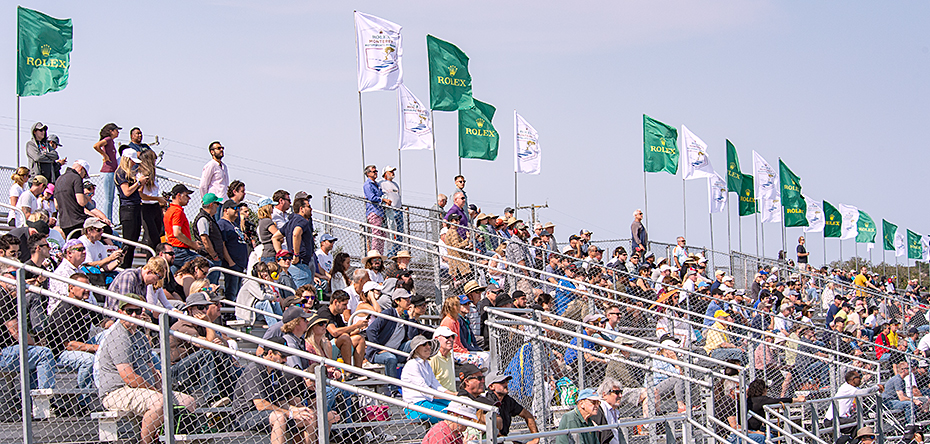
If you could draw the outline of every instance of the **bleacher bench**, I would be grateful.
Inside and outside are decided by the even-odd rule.
[[[111,442],[125,440],[133,440],[140,436],[141,432],[141,418],[128,411],[104,411],[91,413],[91,418],[98,421],[98,438],[100,442]]]
[[[74,388],[70,389],[36,389],[29,391],[32,398],[33,416],[34,419],[48,419],[54,417],[54,411],[52,408],[52,398],[58,395],[95,395],[98,391],[94,389],[83,389]]]

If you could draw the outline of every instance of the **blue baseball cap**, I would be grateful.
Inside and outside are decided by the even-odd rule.
[[[600,401],[601,399],[597,394],[594,389],[586,388],[578,392],[577,401],[588,399],[596,401]]]
[[[322,235],[320,239],[321,242],[325,241],[329,241],[336,242],[337,240],[337,238],[336,238],[330,234],[326,233]]]
[[[274,203],[271,199],[266,197],[260,200],[257,205],[260,208],[269,205],[274,205]]]
[[[459,295],[459,300],[462,305],[468,304],[472,303],[471,299],[466,295],[462,294],[464,295]]]

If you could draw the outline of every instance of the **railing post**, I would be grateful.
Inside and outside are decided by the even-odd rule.
[[[316,398],[316,409],[317,423],[318,443],[329,443],[329,436],[330,434],[327,407],[326,387],[327,381],[326,369],[325,365],[321,364],[314,369],[314,374],[316,378],[315,384]]]
[[[485,424],[487,429],[486,436],[487,442],[491,444],[496,444],[497,440],[498,432],[496,428],[496,420],[497,416],[496,412],[490,411],[492,412],[487,412],[485,419]]]
[[[575,350],[576,354],[576,361],[578,364],[578,374],[579,390],[586,388],[585,384],[584,371],[584,343],[583,345],[584,339],[579,338],[576,343],[581,350]],[[581,324],[577,325],[577,329],[580,334],[584,334],[584,330]]]
[[[881,393],[877,393],[874,395],[876,404],[876,423],[875,431],[877,435],[877,444],[884,444],[885,438],[883,430],[883,418],[882,420],[883,411],[882,413],[883,407]]]
[[[174,401],[171,377],[171,366],[169,341],[170,337],[169,329],[170,325],[170,318],[166,311],[159,315],[158,319],[161,363],[162,383],[164,418],[164,438],[163,442],[166,444],[175,444],[175,433],[176,418],[174,416]]]
[[[20,346],[19,354],[20,372],[20,383],[22,406],[23,434],[24,444],[32,444],[33,440],[32,429],[32,413],[31,386],[30,379],[31,373],[29,368],[28,357],[27,309],[25,297],[26,293],[25,270],[20,268],[16,273],[17,281],[17,306],[18,338]]]
[[[740,389],[738,390],[739,396],[739,404],[740,412],[744,412],[746,414],[740,415],[740,419],[742,431],[748,431],[748,408],[746,394],[747,387],[746,382],[746,376],[745,372],[739,372],[739,383]]]

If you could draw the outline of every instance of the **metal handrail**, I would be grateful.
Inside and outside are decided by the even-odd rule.
[[[272,317],[279,320],[283,320],[283,316],[275,314],[276,313],[267,312],[232,301],[227,299],[223,299],[219,302],[238,308],[244,309],[261,315],[266,316]]]
[[[358,309],[351,315],[347,324],[352,326],[355,317],[361,314],[366,314],[387,319],[394,322],[413,327],[433,333],[435,333],[436,329],[425,325],[416,323],[411,321],[377,312],[367,309]]]
[[[163,167],[157,164],[156,169],[160,170],[199,182],[201,178],[188,174],[174,170]],[[258,193],[255,193],[250,191],[246,191],[246,194],[249,194],[260,199],[267,197]],[[161,177],[168,180],[173,180],[173,179],[166,177]],[[187,184],[193,186],[193,184]]]
[[[788,418],[768,408],[768,406],[763,406],[763,408],[766,412],[774,415],[779,419],[783,421],[791,427],[796,429],[809,438],[812,439],[819,444],[828,444],[828,443],[815,435],[799,426]],[[767,419],[762,417],[749,409],[746,413],[760,420],[765,425],[774,428],[785,435],[803,443],[804,441],[794,436],[792,432],[786,430],[776,425]]]
[[[714,423],[728,430],[732,433],[736,434],[740,438],[746,440],[746,442],[754,442],[747,434],[739,430],[733,428],[728,424],[709,414],[706,418],[710,420]]]
[[[180,312],[169,310],[159,305],[155,305],[102,288],[55,274],[34,266],[24,264],[4,257],[0,257],[0,264],[28,271],[34,274],[39,275],[92,291],[97,294],[112,298],[121,302],[126,302],[157,314],[166,314],[171,317],[186,321],[198,326],[209,328],[217,332],[233,337],[238,337],[260,345],[264,348],[270,348],[320,364],[333,367],[350,373],[354,373],[387,383],[456,402],[490,412],[498,412],[498,408],[463,397],[452,396],[444,392],[413,384],[320,356],[301,350],[290,348],[255,336],[244,334],[228,327],[204,321]],[[356,388],[348,384],[343,384],[332,381],[328,383],[341,388]],[[39,287],[29,285],[30,291],[48,291]],[[12,279],[0,276],[0,280],[11,283],[16,283]],[[228,352],[228,348],[213,344],[220,350]],[[52,293],[60,299],[65,297]],[[428,410],[428,414],[438,413]],[[414,404],[407,404],[401,406],[411,406]],[[484,430],[482,424],[479,430]],[[372,396],[366,392],[365,396]],[[393,400],[394,405],[399,403]],[[383,397],[389,399],[394,399],[389,397]],[[418,409],[407,407],[419,411]]]
[[[269,285],[285,290],[289,291],[296,295],[297,291],[292,288],[275,282],[269,281],[253,276],[243,273],[235,271],[223,267],[217,266],[208,268],[208,273],[216,271],[228,274],[242,278],[247,279],[254,280],[264,284]]]
[[[684,415],[670,415],[651,418],[647,418],[602,425],[571,429],[557,430],[527,434],[502,436],[497,438],[498,443],[509,441],[519,441],[523,442],[538,438],[551,437],[581,433],[593,432],[617,428],[662,423],[671,421],[676,422],[680,421],[683,422],[689,419]]]
[[[22,217],[23,225],[25,225],[26,219],[25,214],[22,210],[22,209],[16,207],[10,204],[0,202],[0,207],[19,212]]]
[[[117,241],[131,245],[135,247],[144,249],[150,252],[154,258],[156,255],[155,250],[149,246],[135,241],[131,241],[127,239],[117,236],[103,232],[102,237]]]

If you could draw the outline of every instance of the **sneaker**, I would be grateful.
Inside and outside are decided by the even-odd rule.
[[[210,405],[211,408],[220,408],[228,405],[231,403],[231,399],[228,397],[223,397],[219,398],[212,402]]]

